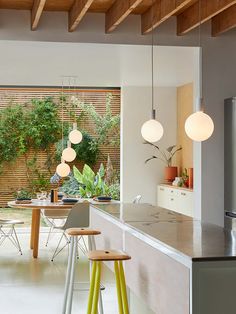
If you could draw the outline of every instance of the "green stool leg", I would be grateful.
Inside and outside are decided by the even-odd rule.
[[[124,314],[123,311],[122,299],[121,290],[120,278],[119,269],[118,261],[114,261],[114,267],[115,271],[116,283],[117,294],[119,310],[119,314]]]
[[[92,314],[97,314],[98,304],[100,288],[101,269],[101,262],[98,261],[97,264],[96,271],[96,275],[95,284],[94,293],[92,309]]]
[[[121,260],[119,263],[120,278],[121,290],[121,291],[123,306],[123,308],[124,314],[129,314],[129,310],[127,298],[127,294],[125,278],[123,266],[123,264]]]
[[[91,314],[93,302],[94,294],[95,281],[96,275],[97,266],[97,262],[93,262],[92,267],[92,272],[90,285],[90,289],[88,303],[87,314]]]

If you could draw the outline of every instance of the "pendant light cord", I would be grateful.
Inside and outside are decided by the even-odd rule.
[[[62,94],[61,99],[62,115],[62,126],[61,130],[62,140],[62,152],[64,148],[64,142],[63,144],[64,138],[64,77],[62,77]]]
[[[203,91],[203,55],[202,38],[202,22],[201,24],[202,16],[202,0],[199,0],[199,9],[198,7],[199,13],[199,51],[199,65],[200,63],[199,69],[200,73],[199,74],[200,78],[199,95],[200,100],[199,98],[200,111],[204,111]]]
[[[151,42],[152,46],[151,51],[151,68],[152,66],[151,74],[152,92],[152,119],[154,119],[156,118],[154,106],[154,28],[153,24],[154,14],[154,1],[152,0],[152,29]]]

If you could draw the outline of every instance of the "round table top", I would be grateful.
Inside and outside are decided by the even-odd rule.
[[[65,204],[61,201],[60,201],[53,203],[48,200],[44,200],[32,199],[32,201],[31,203],[23,204],[16,203],[16,201],[12,201],[8,202],[8,206],[11,207],[18,208],[22,208],[39,209],[70,209],[77,203],[73,204]]]

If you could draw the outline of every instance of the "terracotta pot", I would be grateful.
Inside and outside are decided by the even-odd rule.
[[[173,182],[175,180],[175,176],[176,178],[178,173],[178,168],[176,167],[165,167],[165,180],[169,182]]]

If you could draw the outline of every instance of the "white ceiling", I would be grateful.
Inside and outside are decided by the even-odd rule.
[[[84,86],[150,86],[151,82],[151,46],[92,44],[61,43],[39,42],[10,41],[0,41],[0,49],[1,53],[0,66],[0,85],[61,85],[61,75],[74,75],[78,76],[79,85]],[[154,54],[154,73],[155,85],[162,86],[178,86],[196,80],[198,69],[198,48],[172,47],[155,47]]]

